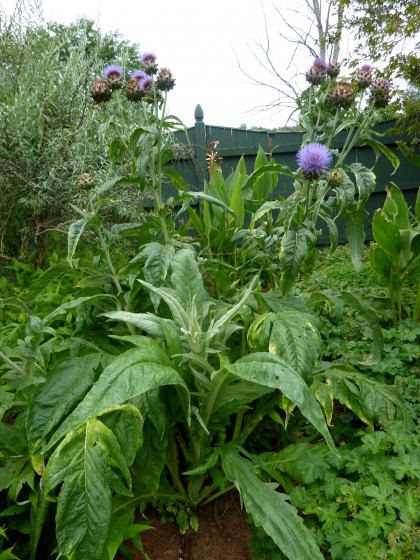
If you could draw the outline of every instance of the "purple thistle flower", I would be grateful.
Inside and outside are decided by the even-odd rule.
[[[150,92],[151,88],[152,80],[147,74],[145,78],[140,80],[139,83],[139,90],[142,91],[146,92]]]
[[[157,58],[155,54],[151,52],[147,52],[147,53],[142,54],[139,58],[140,63],[145,66],[147,66],[151,64],[156,64],[156,58]]]
[[[135,70],[137,71],[133,71],[130,76],[130,79],[136,79],[139,81],[146,80],[144,79],[148,78],[147,74],[144,71],[140,70]]]
[[[366,64],[365,64],[361,66],[360,71],[363,73],[368,73],[372,71],[372,67],[370,65]]]
[[[112,90],[120,88],[122,84],[124,76],[124,71],[120,66],[114,65],[109,65],[104,68],[103,73],[103,78],[109,85]]]
[[[157,63],[156,62],[156,58],[157,58],[155,54],[151,52],[147,52],[145,53],[139,57],[139,62],[146,72],[146,73],[151,75],[156,73],[158,69]]]
[[[122,80],[124,75],[124,71],[123,70],[120,66],[114,65],[109,65],[104,68],[103,74],[103,78],[109,80]]]
[[[327,147],[319,143],[309,143],[298,151],[297,156],[297,160],[301,172],[304,177],[309,180],[316,179],[329,169],[332,159],[332,153]]]
[[[313,66],[324,69],[326,72],[329,66],[327,62],[323,59],[318,57],[317,59],[316,57],[313,63]]]
[[[329,66],[327,62],[320,58],[315,58],[312,67],[306,72],[305,76],[307,81],[314,85],[319,85],[324,81],[327,76],[327,70]]]

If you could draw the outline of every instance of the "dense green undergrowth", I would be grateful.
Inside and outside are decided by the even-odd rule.
[[[182,533],[199,528],[201,508],[236,488],[254,525],[265,533],[256,535],[254,548],[264,554],[271,549],[291,560],[376,557],[400,560],[415,552],[413,503],[417,494],[418,471],[411,463],[417,455],[418,371],[417,341],[420,306],[420,195],[410,209],[397,185],[392,184],[372,220],[373,244],[364,247],[365,204],[375,187],[375,169],[347,160],[352,148],[361,142],[398,169],[398,157],[376,139],[373,127],[391,97],[387,80],[357,73],[351,85],[336,82],[339,66],[316,60],[308,73],[310,86],[300,105],[300,120],[305,132],[294,170],[275,161],[260,146],[251,172],[242,157],[234,171],[224,178],[214,152],[208,154],[208,175],[201,192],[193,192],[172,164],[176,154],[172,133],[183,127],[177,118],[166,113],[167,97],[175,82],[168,68],[160,68],[153,52],[140,56],[138,69],[126,79],[124,68],[111,64],[90,88],[90,106],[99,109],[108,126],[126,114],[116,110],[127,105],[142,116],[128,127],[117,128],[109,146],[99,145],[105,172],[97,183],[84,177],[84,194],[71,202],[75,218],[68,227],[65,255],[59,237],[43,255],[42,271],[15,259],[0,274],[0,559],[113,560],[118,551],[131,558],[123,542],[131,539],[141,552],[141,533],[149,527],[136,521],[148,506],[173,513]],[[110,219],[110,206],[115,208],[125,187],[135,196],[126,220]],[[280,176],[289,180],[295,191],[286,198],[275,195]],[[338,248],[337,217],[344,220],[348,244]],[[329,255],[316,249],[323,233],[329,237]],[[170,182],[175,193],[165,200],[163,187]],[[139,213],[146,192],[151,205]],[[348,135],[342,144],[336,144],[340,131]]]

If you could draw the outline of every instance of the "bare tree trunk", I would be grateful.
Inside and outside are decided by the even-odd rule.
[[[332,56],[332,60],[338,60],[339,58],[343,27],[344,13],[344,2],[340,0],[338,4],[337,17],[336,29],[335,38],[333,46]]]
[[[319,55],[322,59],[326,60],[326,33],[324,29],[322,18],[322,4],[317,0],[312,0],[312,3],[307,0],[306,1],[309,11],[313,13],[315,20],[318,34],[319,50]],[[328,25],[328,20],[327,18],[326,29]]]

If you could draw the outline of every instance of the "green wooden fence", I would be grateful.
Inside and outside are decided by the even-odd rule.
[[[220,164],[225,177],[235,169],[241,156],[244,156],[246,168],[249,173],[253,170],[255,159],[259,146],[272,155],[276,162],[289,166],[292,170],[297,168],[296,155],[302,144],[303,131],[290,131],[280,132],[247,130],[208,125],[204,124],[204,117],[202,107],[198,104],[195,110],[195,126],[176,133],[177,142],[185,145],[175,163],[177,169],[188,183],[191,190],[202,191],[204,179],[208,179],[206,160],[206,149],[214,146],[213,142],[218,142],[216,150],[218,156],[222,158]],[[403,157],[396,147],[400,137],[386,133],[396,124],[393,120],[378,124],[375,131],[385,135],[378,139],[400,158],[400,166],[394,175],[392,165],[384,156],[380,157],[374,169],[377,179],[375,192],[371,196],[366,206],[367,213],[366,226],[367,239],[371,239],[370,220],[375,209],[382,207],[385,197],[385,186],[393,182],[402,190],[409,205],[413,206],[420,183],[420,170]],[[359,144],[354,147],[346,163],[359,162],[369,167],[375,164],[375,155],[373,149]],[[272,194],[286,196],[294,192],[291,179],[281,175],[277,190]],[[334,147],[339,148],[343,146],[346,136],[344,132],[337,136]],[[340,241],[346,241],[342,225],[338,222]],[[321,243],[327,241],[326,237],[321,239]]]

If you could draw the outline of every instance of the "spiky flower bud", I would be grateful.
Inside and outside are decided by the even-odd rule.
[[[95,178],[91,175],[87,173],[83,173],[78,176],[78,180],[77,183],[79,187],[83,189],[87,188],[91,188],[96,185],[95,184]]]
[[[339,187],[342,183],[344,178],[344,175],[341,169],[334,169],[329,172],[327,179],[327,182],[330,187],[331,188],[335,188]]]
[[[125,94],[128,100],[133,101],[140,101],[144,97],[145,93],[140,87],[140,81],[135,78],[131,78],[127,83],[125,87]]]
[[[334,87],[330,93],[330,99],[333,104],[338,107],[347,108],[351,106],[354,102],[356,97],[356,93],[354,89],[351,84],[345,81],[341,81]]]
[[[370,94],[369,102],[373,103],[375,107],[382,108],[388,105],[390,98],[390,91],[391,85],[389,81],[382,78],[377,78],[372,81],[370,88]]]
[[[124,77],[124,73],[123,69],[119,66],[115,65],[110,65],[104,68],[103,75],[103,79],[106,80],[109,86],[112,90],[119,89],[122,85]]]
[[[362,65],[360,69],[357,72],[355,77],[355,81],[359,88],[361,89],[365,89],[371,84],[372,78],[372,70],[373,70],[371,66],[366,64],[367,65]]]
[[[335,60],[330,62],[327,68],[327,75],[331,77],[336,77],[339,75],[341,66],[339,62]]]
[[[307,81],[313,85],[318,85],[322,83],[326,79],[327,75],[328,64],[324,60],[320,58],[316,58],[311,68],[306,72],[305,76]]]
[[[98,103],[107,101],[111,98],[112,92],[111,88],[109,86],[107,81],[102,79],[97,79],[93,84],[90,91],[91,96],[94,102]]]
[[[145,53],[139,57],[139,61],[142,67],[147,74],[150,75],[156,74],[158,70],[158,67],[156,62],[156,58],[157,58],[155,54],[150,52],[146,52],[148,53]]]
[[[175,84],[175,79],[173,79],[171,71],[167,68],[162,68],[157,75],[156,84],[157,89],[161,91],[169,91],[173,89]]]

